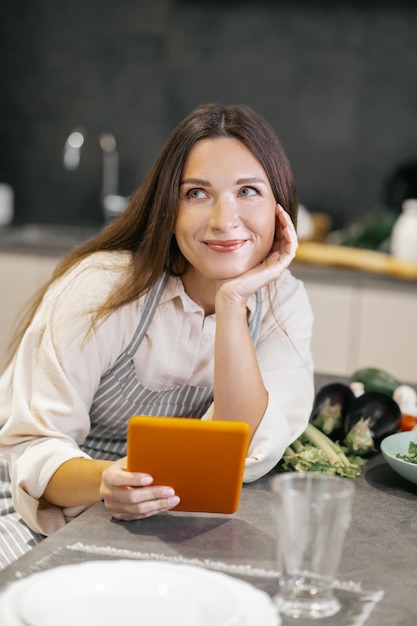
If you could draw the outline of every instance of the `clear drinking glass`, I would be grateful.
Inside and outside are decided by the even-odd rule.
[[[276,507],[278,531],[278,555],[280,576],[279,583],[279,593],[273,598],[280,613],[293,618],[326,618],[340,611],[340,604],[333,592],[332,588],[340,562],[346,532],[351,521],[351,509],[354,490],[352,479],[316,472],[289,472],[276,475],[271,481]]]

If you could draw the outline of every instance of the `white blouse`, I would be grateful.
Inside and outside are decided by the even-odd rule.
[[[38,503],[48,483],[59,466],[71,458],[88,456],[79,449],[90,429],[89,411],[101,378],[128,345],[138,325],[144,297],[121,308],[90,329],[95,310],[107,297],[112,288],[123,280],[129,267],[130,255],[124,252],[98,252],[82,261],[51,286],[26,333],[12,362],[0,378],[0,453],[9,461],[15,508],[32,529],[45,534],[51,533],[84,508],[63,509]],[[310,348],[313,317],[304,286],[286,270],[269,295],[266,289],[262,301],[262,324],[256,347],[257,356],[269,399],[267,409],[250,445],[244,477],[245,482],[256,480],[272,469],[282,456],[287,446],[302,433],[308,422],[314,395],[313,366]],[[134,358],[138,378],[145,387],[156,390],[187,384],[205,386],[213,384],[213,358],[215,327],[215,315],[204,316],[204,310],[188,297],[179,278],[170,278],[145,337]],[[248,301],[250,316],[255,311],[255,296]],[[212,405],[202,419],[212,419]]]

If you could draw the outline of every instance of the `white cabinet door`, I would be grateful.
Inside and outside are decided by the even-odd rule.
[[[403,381],[415,382],[417,378],[417,288],[415,284],[368,284],[366,280],[337,280],[338,272],[332,272],[329,278],[317,279],[309,273],[294,271],[305,283],[314,313],[314,326],[312,349],[316,371],[336,376],[349,376],[360,367],[377,367],[384,369]],[[53,257],[0,253],[0,367],[4,365],[7,346],[13,329],[23,308],[38,289],[49,279],[59,259]]]
[[[356,322],[355,303],[357,296],[356,292],[352,286],[340,286],[332,284],[325,284],[310,282],[305,282],[305,286],[310,299],[314,315],[314,325],[312,343],[312,351],[316,371],[343,376],[351,371],[353,358],[351,345],[355,343]]]
[[[36,255],[27,255],[0,253],[0,260],[0,370],[3,366],[6,359],[7,346],[11,338],[12,332],[23,310],[34,294],[47,279],[50,275],[58,259],[46,257],[40,257]]]
[[[409,291],[394,289],[386,290],[362,289],[361,293],[359,335],[357,358],[358,367],[376,366],[387,371],[400,380],[406,382],[417,382],[417,291],[416,287],[411,286]]]
[[[303,280],[311,301],[315,318],[312,348],[316,371],[336,375],[351,376],[354,371],[363,367],[375,367],[385,370],[402,381],[415,383],[417,379],[417,284],[413,282],[374,279],[358,274],[350,276],[333,270],[320,278],[309,272],[297,272],[298,276]]]

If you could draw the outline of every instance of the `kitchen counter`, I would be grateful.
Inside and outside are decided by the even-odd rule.
[[[305,282],[319,282],[325,285],[330,285],[335,284],[356,287],[365,287],[371,289],[376,289],[380,288],[416,292],[417,288],[417,279],[403,278],[389,274],[382,274],[364,270],[346,268],[329,265],[319,265],[298,261],[295,259],[291,266],[291,272]]]
[[[232,516],[202,514],[168,513],[137,522],[124,522],[112,521],[102,503],[96,504],[0,573],[0,587],[23,576],[60,565],[105,558],[137,558],[194,564],[245,578],[272,596],[277,592],[276,538],[280,526],[274,518],[269,475],[253,484],[244,486],[238,512]],[[345,603],[351,605],[350,610],[358,611],[358,604],[368,597],[374,605],[365,626],[414,626],[417,613],[417,581],[415,575],[415,552],[417,487],[400,478],[390,469],[381,456],[377,454],[363,471],[363,475],[355,480],[356,489],[351,527],[348,532],[338,576],[339,588],[343,591],[343,586],[360,589],[364,595],[345,592]],[[335,621],[330,624],[350,626],[356,622]],[[318,626],[329,621],[315,622]]]
[[[4,228],[0,228],[0,252],[31,255],[36,254],[47,256],[60,257],[66,254],[75,247],[93,236],[99,232],[100,226],[78,226],[28,223],[23,225]]]
[[[244,485],[239,510],[233,515],[192,514],[171,512],[136,522],[120,522],[112,520],[101,502],[96,504],[0,573],[0,587],[22,576],[63,564],[106,558],[154,559],[200,565],[246,579],[273,596],[277,591],[276,538],[279,531],[279,520],[275,520],[270,483],[271,474],[252,484]],[[417,613],[417,579],[415,575],[415,540],[417,529],[417,486],[398,476],[386,463],[381,454],[377,454],[365,466],[360,477],[354,479],[356,490],[354,498],[352,522],[346,540],[338,578],[337,592],[346,610],[330,620],[315,621],[315,625],[350,626],[363,625],[366,618],[366,626],[414,626]],[[333,377],[317,375],[317,387],[331,381]],[[283,620],[285,626],[295,622]],[[297,626],[305,625],[297,619]]]

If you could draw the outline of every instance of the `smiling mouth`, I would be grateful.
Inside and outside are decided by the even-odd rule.
[[[202,242],[211,250],[217,252],[224,253],[228,253],[233,252],[239,249],[246,243],[247,239],[238,239],[240,240],[217,241],[213,241],[209,240]]]

